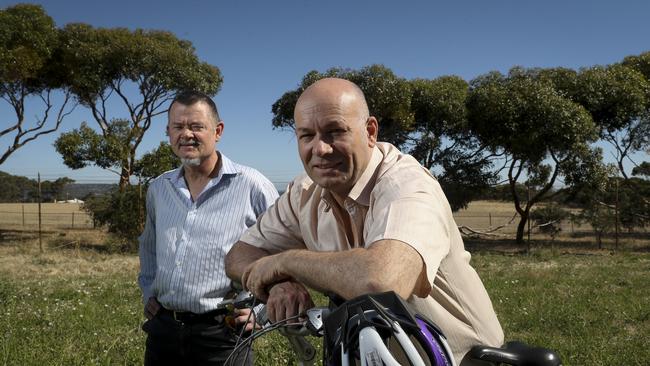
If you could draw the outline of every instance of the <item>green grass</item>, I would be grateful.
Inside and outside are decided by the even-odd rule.
[[[531,344],[542,345],[558,350],[566,365],[646,365],[650,363],[650,287],[648,281],[650,270],[650,253],[620,253],[612,255],[603,252],[593,255],[561,254],[540,250],[529,256],[475,253],[472,262],[486,284],[508,340],[521,340]],[[143,319],[139,292],[135,280],[137,270],[133,267],[128,270],[99,271],[77,274],[64,270],[53,272],[51,267],[59,266],[67,256],[83,262],[84,252],[62,252],[62,258],[35,255],[23,265],[10,268],[0,265],[0,365],[125,365],[142,364],[145,336],[140,326]],[[286,365],[294,362],[285,340],[278,333],[262,338],[255,344],[257,365]],[[108,267],[118,255],[101,255],[87,253],[88,265],[98,266],[103,260]],[[7,250],[2,256],[11,255]]]
[[[140,329],[141,309],[138,290],[132,273],[107,277],[91,277],[42,279],[18,278],[0,280],[0,365],[126,365],[141,364],[144,350],[143,333]]]
[[[488,289],[508,339],[519,339],[532,344],[543,345],[558,351],[566,365],[648,365],[650,361],[650,290],[647,277],[650,272],[650,255],[624,253],[612,255],[553,255],[543,251],[541,255],[522,256],[484,255],[475,257],[475,264]]]

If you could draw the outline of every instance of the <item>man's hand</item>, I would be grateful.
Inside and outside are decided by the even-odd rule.
[[[236,326],[241,326],[245,323],[245,329],[248,333],[254,329],[261,329],[260,325],[256,323],[256,315],[251,313],[251,308],[246,308],[240,309],[234,308],[235,320],[234,318]]]
[[[302,284],[291,281],[287,281],[273,285],[270,290],[267,305],[267,316],[271,322],[276,322],[299,314],[303,314],[306,310],[315,306],[307,290]]]
[[[145,306],[144,313],[145,317],[149,320],[153,318],[157,313],[160,310],[161,306],[160,304],[155,297],[150,297],[147,302]]]
[[[277,283],[290,279],[288,275],[282,272],[281,259],[282,254],[277,254],[260,258],[247,266],[245,269],[241,279],[241,282],[245,289],[251,292],[259,299],[265,303],[269,297],[268,288]]]

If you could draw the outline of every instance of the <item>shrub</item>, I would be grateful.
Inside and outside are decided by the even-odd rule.
[[[562,220],[566,219],[570,216],[570,212],[562,208],[555,204],[551,204],[546,206],[538,208],[532,211],[529,218],[538,226],[540,231],[550,235],[554,239],[555,237],[561,230],[560,224]]]
[[[106,195],[93,197],[85,201],[83,208],[92,215],[96,225],[106,226],[109,233],[114,234],[115,238],[111,238],[111,245],[113,246],[119,243],[120,250],[126,252],[137,252],[138,246],[137,238],[143,230],[146,187],[140,186],[127,186],[122,191],[115,189]]]

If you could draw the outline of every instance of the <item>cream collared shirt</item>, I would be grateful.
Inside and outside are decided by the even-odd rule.
[[[428,317],[441,328],[447,338],[458,364],[472,346],[478,344],[501,346],[504,336],[488,295],[477,273],[470,265],[470,253],[466,251],[447,200],[437,180],[410,155],[403,154],[391,144],[379,142],[374,149],[370,163],[341,206],[328,191],[313,183],[307,175],[298,176],[273,206],[242,236],[241,241],[274,253],[291,249],[306,249],[316,251],[342,251],[357,247],[368,247],[383,239],[398,240],[412,246],[423,258],[430,290],[427,298],[412,296],[406,300],[413,305],[416,311]]]

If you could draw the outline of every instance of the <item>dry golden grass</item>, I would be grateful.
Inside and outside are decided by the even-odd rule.
[[[470,203],[466,209],[460,210],[454,214],[456,222],[459,226],[465,226],[476,230],[483,231],[501,226],[505,226],[498,232],[511,234],[515,232],[518,221],[518,217],[513,220],[516,211],[513,204],[509,202],[497,201],[475,201]]]
[[[473,215],[483,215],[487,216],[487,214],[512,216],[515,212],[514,204],[510,202],[498,201],[474,201],[469,203],[468,208],[460,210],[456,213],[458,216]]]
[[[41,206],[42,213],[64,213],[68,214],[74,212],[84,212],[81,207],[82,204],[76,203],[42,203]],[[22,213],[23,206],[26,213],[38,213],[38,203],[0,203],[0,212]]]
[[[75,203],[41,203],[41,225],[45,228],[51,228],[92,227],[92,219],[82,208],[81,204]],[[9,229],[33,229],[38,227],[38,203],[0,203],[0,228]]]
[[[488,231],[503,226],[494,233],[512,236],[516,231],[520,219],[512,202],[496,201],[475,201],[470,203],[466,209],[460,210],[454,214],[456,222],[459,226],[466,226],[474,230],[483,231]],[[585,232],[591,234],[592,228],[588,223],[578,224],[565,220],[559,224],[561,231],[560,237],[576,233]],[[594,237],[590,235],[585,238],[577,238],[578,241],[593,241]],[[544,234],[537,233],[534,226],[532,232],[539,237]],[[543,206],[543,204],[537,204],[533,209],[538,208]],[[576,213],[580,210],[572,209],[568,210]],[[533,227],[534,223],[530,223]]]
[[[134,255],[114,255],[106,252],[105,242],[107,234],[100,230],[68,230],[64,232],[51,232],[43,235],[42,242],[44,252],[40,253],[38,236],[33,233],[16,232],[14,237],[0,242],[0,273],[4,276],[19,278],[76,278],[80,276],[111,275],[119,273],[131,273],[135,275],[138,271],[138,258]]]

